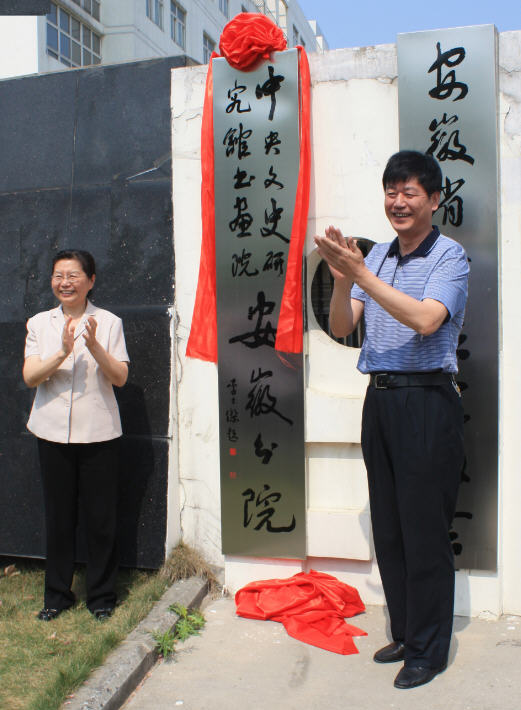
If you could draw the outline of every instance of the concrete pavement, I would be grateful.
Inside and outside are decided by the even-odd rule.
[[[208,623],[200,635],[180,644],[173,660],[159,662],[124,705],[124,710],[244,710],[347,710],[521,710],[521,618],[507,616],[495,621],[456,617],[448,669],[425,686],[411,690],[398,690],[393,687],[393,680],[402,664],[379,665],[372,661],[373,652],[388,642],[388,625],[384,609],[370,606],[366,613],[353,619],[353,623],[368,632],[368,636],[354,639],[360,651],[358,655],[342,656],[304,644],[289,637],[279,623],[238,618],[232,598],[222,598],[215,600],[206,600],[203,611]]]

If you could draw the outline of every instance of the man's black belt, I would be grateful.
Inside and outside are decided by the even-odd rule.
[[[382,373],[370,373],[370,385],[378,389],[384,389],[402,387],[417,387],[441,385],[451,384],[454,380],[452,373],[442,372],[394,373],[390,372]]]

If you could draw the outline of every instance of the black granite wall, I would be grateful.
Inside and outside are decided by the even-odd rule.
[[[168,58],[27,77],[0,82],[0,213],[1,217],[0,302],[0,555],[45,556],[42,501],[35,439],[25,428],[34,393],[26,388],[21,377],[26,318],[56,305],[50,287],[51,260],[58,249],[77,247],[92,251],[97,261],[97,280],[92,301],[122,317],[131,364],[128,384],[117,392],[123,424],[120,523],[122,564],[155,568],[163,562],[165,543],[171,353],[169,310],[173,303],[173,258],[171,193],[170,68],[193,63],[183,57]],[[84,558],[80,530],[78,558]]]

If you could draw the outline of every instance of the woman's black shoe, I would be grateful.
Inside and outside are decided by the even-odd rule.
[[[95,609],[95,610],[91,612],[95,617],[98,621],[105,621],[109,619],[112,615],[113,611],[113,608],[101,608],[99,609]]]
[[[37,616],[38,620],[46,621],[50,621],[56,618],[60,614],[62,610],[59,610],[51,608],[44,608],[40,610]]]

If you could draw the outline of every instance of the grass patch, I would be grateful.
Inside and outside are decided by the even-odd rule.
[[[118,597],[121,602],[108,622],[100,623],[88,611],[83,600],[84,574],[81,570],[74,577],[73,588],[80,603],[51,622],[41,622],[35,618],[42,605],[44,582],[44,562],[32,560],[16,560],[0,578],[0,707],[4,710],[56,710],[68,696],[84,680],[145,616],[167,588],[166,580],[156,572],[122,569],[118,578]]]
[[[84,595],[84,573],[82,569],[74,576],[73,589],[79,601],[77,605],[49,623],[40,621],[35,618],[43,603],[44,581],[44,562],[36,560],[0,560],[0,709],[5,710],[57,710],[66,699],[128,634],[146,615],[172,582],[196,574],[216,578],[201,557],[183,544],[180,551],[176,548],[163,568],[156,572],[122,569],[118,577],[118,605],[111,619],[101,623],[94,618],[85,606]],[[196,572],[187,562],[199,559]],[[177,556],[182,562],[176,563]]]
[[[208,581],[209,593],[214,594],[220,585],[211,566],[205,560],[197,550],[188,546],[181,542],[173,551],[165,562],[160,571],[161,577],[165,579],[171,584],[181,579],[185,579],[195,576],[203,577]]]

